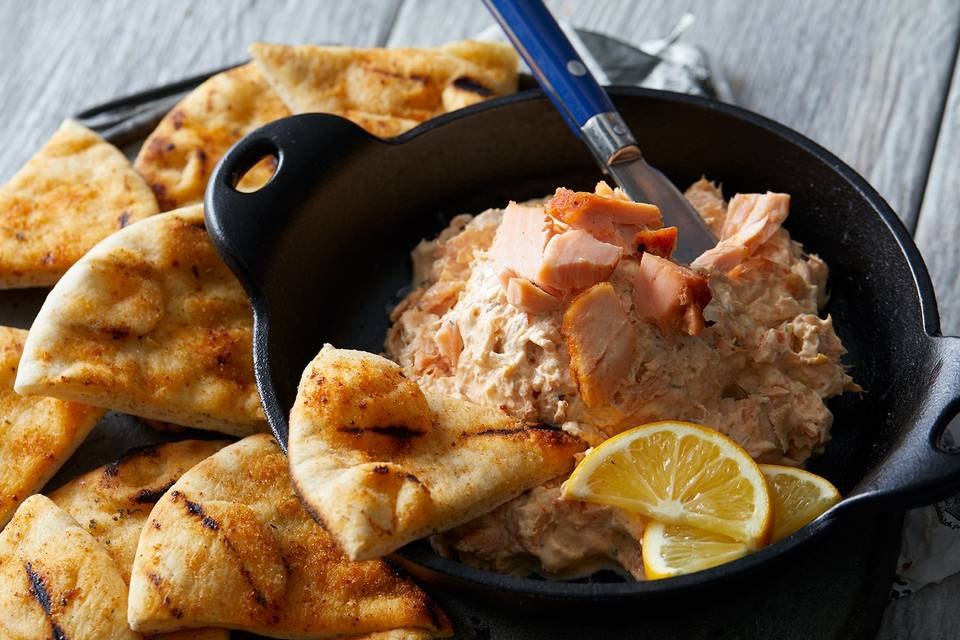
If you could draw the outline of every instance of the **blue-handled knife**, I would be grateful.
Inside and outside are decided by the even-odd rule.
[[[660,209],[665,225],[678,227],[678,244],[673,256],[680,262],[688,263],[716,244],[716,240],[700,216],[672,183],[660,172],[645,161],[632,133],[606,93],[590,72],[549,11],[540,0],[483,0],[569,126],[586,144],[603,170],[635,201],[655,203]]]

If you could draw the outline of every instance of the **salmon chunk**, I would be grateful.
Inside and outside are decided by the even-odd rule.
[[[451,368],[455,368],[458,362],[460,354],[463,351],[464,345],[458,324],[444,319],[436,333],[436,342],[439,353],[449,364]]]
[[[502,221],[496,232],[490,251],[490,257],[504,270],[536,282],[543,262],[544,251],[550,238],[556,233],[552,222],[543,209],[510,202],[504,211]]]
[[[553,303],[547,298],[561,298],[564,293],[581,290],[608,278],[623,255],[620,247],[599,241],[585,231],[574,229],[559,229],[543,209],[511,203],[506,209],[490,250],[490,256],[496,263],[510,303],[531,313],[537,313],[550,308]],[[510,279],[518,280],[510,291]]]
[[[651,253],[660,257],[669,258],[676,247],[677,237],[677,227],[667,227],[659,229],[645,229],[638,232],[635,235],[633,244],[640,252]]]
[[[711,294],[706,277],[683,266],[650,253],[644,253],[634,277],[634,309],[639,317],[656,323],[666,336],[679,332],[689,335],[698,335],[705,326],[703,308],[710,302]]]
[[[741,263],[778,231],[789,212],[790,197],[788,194],[768,192],[764,194],[737,194],[730,201],[721,233],[720,241],[717,246],[705,252],[694,261],[691,266],[698,270],[727,272]]]
[[[517,277],[510,277],[506,287],[506,296],[508,303],[527,313],[536,315],[550,312],[559,306],[560,299],[548,293],[525,278]]]
[[[562,329],[570,358],[570,371],[584,402],[589,408],[612,402],[615,393],[628,376],[635,358],[637,346],[637,335],[611,283],[604,282],[595,285],[578,296],[570,304],[563,316]]]
[[[633,202],[628,199],[614,196],[606,196],[585,192],[576,192],[560,187],[545,207],[549,215],[576,229],[584,230],[601,241],[616,245],[631,253],[636,249],[632,242],[637,231],[649,228],[658,228],[663,225],[659,209],[655,205]]]
[[[573,229],[552,237],[547,243],[537,281],[547,286],[566,291],[583,289],[607,279],[613,271],[621,258],[622,251],[620,247],[597,240],[587,232],[577,229]]]

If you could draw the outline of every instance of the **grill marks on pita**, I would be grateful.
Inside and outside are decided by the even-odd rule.
[[[498,43],[463,41],[432,49],[360,49],[345,47],[296,46],[254,43],[249,50],[271,86],[293,113],[319,112],[335,114],[352,120],[372,133],[382,137],[396,136],[431,118],[496,96],[514,92],[517,85],[517,57],[511,47]]]
[[[186,440],[134,450],[119,460],[77,477],[50,494],[50,499],[70,515],[104,546],[115,561],[125,579],[128,583],[140,532],[153,506],[169,489],[182,474],[229,443],[224,440]]]
[[[303,501],[350,558],[363,559],[384,556],[408,542],[467,522],[526,491],[566,472],[573,466],[573,454],[583,449],[583,443],[564,432],[515,420],[500,410],[480,406],[438,394],[423,392],[395,363],[370,353],[335,349],[327,344],[304,371],[290,420],[289,462],[294,483]]]
[[[70,120],[63,123],[44,147],[6,184],[0,187],[0,288],[16,288],[52,285],[89,249],[105,237],[131,223],[156,213],[159,209],[153,194],[122,153],[90,130]]]
[[[216,253],[206,233],[201,205],[153,216],[120,231],[99,244],[74,265],[48,296],[28,336],[15,387],[19,393],[80,401],[137,416],[242,436],[265,429],[265,421],[254,379],[252,360],[252,311],[244,291]]]
[[[45,496],[35,495],[25,500],[0,536],[0,585],[0,638],[51,638],[75,640],[138,639],[139,635],[131,631],[126,622],[127,588],[117,567],[104,548],[74,520]]]
[[[132,451],[119,460],[77,477],[49,495],[50,499],[72,517],[96,539],[113,559],[125,583],[129,583],[140,532],[153,506],[182,474],[229,443],[225,441],[184,440],[177,442],[145,447]],[[196,629],[181,633],[164,634],[156,637],[164,640],[224,640],[229,637],[229,631],[222,629]]]
[[[19,329],[0,327],[0,529],[5,525],[22,501],[40,489],[72,454],[104,413],[102,409],[50,398],[30,398],[21,396],[14,392],[13,385],[27,332]]]
[[[208,625],[242,629],[269,636],[289,638],[326,638],[396,630],[400,637],[433,637],[450,635],[449,621],[423,592],[384,561],[350,562],[340,553],[324,529],[310,518],[291,489],[286,458],[270,436],[255,434],[223,449],[184,474],[155,506],[140,536],[131,580],[129,618],[134,628],[142,632],[158,632]]]

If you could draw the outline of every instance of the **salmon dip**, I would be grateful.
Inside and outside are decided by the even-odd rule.
[[[456,217],[436,239],[421,242],[412,253],[415,289],[393,310],[385,350],[421,387],[498,408],[524,420],[558,426],[594,446],[629,428],[657,420],[685,420],[712,427],[733,438],[757,461],[800,466],[828,442],[833,417],[824,400],[858,388],[841,360],[845,350],[829,318],[818,314],[826,301],[828,265],[794,241],[781,225],[789,214],[790,196],[782,193],[736,194],[727,202],[718,186],[702,178],[684,193],[720,241],[688,266],[670,260],[677,241],[676,228],[663,226],[657,206],[632,202],[623,192],[600,182],[593,193],[559,189],[549,198]],[[640,545],[644,518],[609,506],[560,500],[561,477],[520,496],[488,514],[433,539],[437,550],[472,565],[504,573],[572,578],[607,567],[644,579]]]

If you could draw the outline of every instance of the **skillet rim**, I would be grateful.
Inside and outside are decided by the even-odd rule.
[[[787,538],[733,562],[690,574],[663,579],[617,583],[584,583],[542,580],[513,576],[475,568],[435,553],[424,540],[418,541],[397,550],[396,560],[414,574],[420,566],[432,574],[509,594],[547,599],[588,602],[616,602],[650,595],[667,596],[715,585],[720,582],[764,567],[776,558],[792,553],[829,528],[836,518],[836,507]],[[625,96],[673,101],[723,114],[764,130],[815,157],[851,186],[879,217],[895,241],[907,263],[919,301],[922,333],[927,337],[941,336],[939,311],[930,275],[910,232],[885,199],[862,175],[824,147],[789,127],[750,110],[706,97],[661,90],[624,86],[606,87],[612,97]],[[549,99],[541,89],[536,88],[497,98],[437,117],[387,142],[391,144],[401,144],[453,121],[469,117],[475,113],[502,108],[528,101]]]

